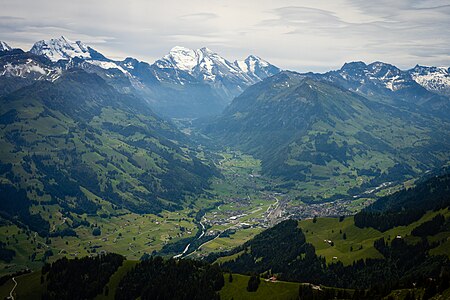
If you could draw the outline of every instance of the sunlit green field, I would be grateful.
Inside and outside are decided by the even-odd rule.
[[[98,215],[81,215],[71,214],[72,219],[89,221],[90,227],[82,225],[75,229],[77,237],[66,236],[45,239],[34,233],[28,236],[25,231],[14,225],[0,227],[0,240],[7,242],[7,248],[15,251],[16,255],[11,263],[0,261],[0,275],[14,272],[25,268],[38,269],[42,266],[45,253],[51,251],[52,255],[47,257],[45,261],[51,262],[64,256],[70,258],[94,255],[101,251],[120,253],[130,260],[138,260],[143,254],[158,251],[166,244],[196,235],[198,227],[194,218],[199,209],[208,209],[206,217],[224,217],[225,212],[232,212],[236,210],[243,210],[247,215],[241,218],[238,222],[248,222],[252,218],[259,217],[275,200],[265,199],[258,190],[265,184],[265,178],[257,177],[251,179],[250,174],[258,174],[260,167],[260,162],[250,156],[237,153],[224,153],[220,166],[225,175],[225,178],[217,178],[212,181],[211,197],[199,197],[187,199],[189,204],[185,209],[172,212],[165,211],[158,215],[148,214],[139,215],[125,210],[114,211],[110,204],[87,191],[83,190],[88,198],[97,202],[103,206]],[[233,235],[228,238],[218,238],[204,245],[198,253],[203,254],[224,249],[230,249],[250,239],[263,229],[257,227],[247,229],[240,229]],[[43,218],[49,220],[51,232],[61,230],[72,227],[72,220],[63,218],[58,205],[48,205],[44,206],[31,206],[31,212],[41,214]],[[237,208],[234,204],[226,203],[230,198],[249,197],[250,205]],[[214,226],[208,230],[220,232],[233,225]],[[99,236],[93,236],[93,226],[100,228],[101,232]],[[218,202],[224,202],[220,207],[211,205]],[[108,217],[100,217],[103,212]]]
[[[411,243],[415,243],[421,239],[417,237],[411,236],[411,231],[420,224],[431,219],[439,213],[440,213],[450,218],[450,212],[446,209],[435,212],[429,212],[419,220],[407,226],[399,226],[382,233],[372,228],[359,228],[354,225],[353,217],[347,217],[341,222],[336,218],[318,218],[316,223],[311,219],[300,221],[299,226],[305,234],[307,241],[314,245],[317,254],[325,257],[328,263],[338,260],[347,265],[358,259],[373,258],[381,258],[382,256],[373,246],[373,242],[382,237],[386,239],[392,239],[398,236],[404,238]],[[432,241],[446,239],[444,243],[431,250],[431,254],[439,254],[450,255],[448,237],[450,233],[446,232],[429,238],[430,243]],[[332,241],[334,245],[333,247],[326,241]],[[345,233],[346,239],[343,238]]]
[[[256,292],[247,292],[247,287],[249,276],[238,274],[232,274],[232,282],[229,281],[229,274],[224,272],[224,278],[225,286],[219,291],[221,299],[226,300],[232,299],[237,300],[257,299],[284,300],[298,299],[299,287],[302,283],[277,281],[273,283],[262,278],[259,286]],[[37,271],[32,273],[23,275],[16,277],[18,284],[12,295],[17,299],[40,299],[43,292],[46,288],[45,283],[41,284],[41,272]],[[96,300],[107,299],[114,299],[115,292],[121,279],[138,261],[124,261],[123,265],[112,275],[106,286],[108,286],[108,296],[104,293],[97,295]],[[423,289],[417,289],[413,290],[394,290],[387,296],[382,299],[388,299],[389,296],[396,300],[403,300],[406,295],[409,291],[413,291],[417,297],[423,295]],[[9,280],[0,287],[0,298],[5,299],[9,294],[14,285],[13,280]],[[449,288],[440,295],[435,296],[434,300],[446,300],[450,294]],[[352,293],[352,289],[347,291]]]
[[[0,227],[0,239],[8,242],[8,248],[16,251],[16,256],[11,263],[0,262],[0,274],[13,272],[27,267],[33,269],[39,268],[42,264],[42,260],[45,252],[51,250],[53,255],[48,258],[50,262],[62,257],[80,257],[104,251],[120,253],[129,259],[137,260],[145,253],[150,253],[155,250],[160,250],[165,243],[196,235],[197,229],[192,217],[187,216],[188,210],[172,212],[164,212],[162,216],[150,215],[125,214],[121,216],[108,218],[92,217],[87,218],[91,224],[95,222],[101,230],[101,235],[95,237],[92,233],[92,228],[81,226],[75,230],[79,237],[54,237],[47,240],[36,235],[29,237],[15,225]],[[34,260],[30,260],[30,257],[35,255]],[[63,227],[68,225],[60,225]]]
[[[255,292],[249,292],[246,290],[249,276],[234,274],[232,275],[233,281],[230,283],[228,279],[228,273],[225,276],[225,285],[220,292],[221,299],[226,300],[234,299],[235,300],[257,299],[290,300],[298,299],[299,283],[283,282],[268,282],[262,279],[257,291]]]
[[[226,219],[239,212],[245,215],[234,222],[221,225],[214,224],[207,229],[216,234],[232,227],[236,232],[228,237],[217,237],[201,245],[190,257],[204,256],[212,252],[229,250],[244,243],[264,229],[253,219],[261,218],[276,200],[264,188],[279,184],[261,175],[261,166],[260,161],[248,155],[229,150],[218,154],[222,157],[217,163],[225,177],[213,179],[209,195],[189,198],[185,209],[172,212],[165,211],[159,215],[146,214],[140,215],[124,210],[113,210],[110,204],[87,191],[83,190],[88,198],[103,205],[98,215],[82,215],[70,214],[73,220],[87,220],[91,226],[81,226],[74,229],[79,237],[57,237],[45,239],[33,233],[29,235],[23,230],[14,225],[0,227],[0,239],[7,242],[7,248],[15,251],[16,255],[11,263],[0,262],[0,275],[11,273],[26,268],[39,269],[45,261],[51,262],[64,256],[70,258],[96,254],[103,251],[120,253],[130,260],[138,260],[143,254],[161,250],[164,245],[183,239],[196,236],[198,229],[195,219],[196,212],[204,208],[206,212],[204,219],[214,220],[220,218]],[[319,255],[325,256],[329,262],[335,257],[347,264],[356,259],[370,257],[379,257],[379,253],[373,248],[373,242],[380,234],[372,229],[360,229],[353,226],[351,217],[344,220],[341,224],[335,219],[321,219],[316,225],[307,220],[300,223],[305,232],[309,242],[314,243]],[[50,222],[51,233],[71,227],[72,220],[63,218],[58,205],[31,206],[31,212],[40,214]],[[352,202],[350,208],[356,211],[368,204],[370,199],[361,198]],[[450,246],[450,242],[446,241],[441,246],[432,250],[432,254],[446,254]],[[386,233],[384,236],[406,235],[412,228]],[[93,236],[93,226],[99,227],[102,233],[98,236]],[[243,222],[250,224],[250,228],[242,228],[236,225]],[[333,240],[335,246],[331,247],[322,240]],[[241,200],[230,201],[234,199],[246,199],[246,205],[238,205]],[[347,240],[343,240],[339,230],[346,232]],[[286,190],[287,196],[290,201],[296,202],[293,197],[289,196],[290,192]],[[333,228],[334,232],[324,231],[326,227]]]

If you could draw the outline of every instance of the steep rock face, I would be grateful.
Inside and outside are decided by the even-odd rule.
[[[59,78],[62,72],[62,68],[45,57],[36,55],[31,53],[27,53],[19,49],[11,49],[13,50],[0,52],[0,96],[5,95],[40,80],[53,81]]]
[[[0,51],[11,51],[12,49],[6,42],[2,41],[0,41]]]

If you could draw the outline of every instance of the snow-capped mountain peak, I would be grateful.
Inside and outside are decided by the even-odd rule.
[[[354,82],[358,82],[362,85],[368,82],[371,82],[379,86],[383,86],[383,87],[393,91],[403,88],[410,80],[407,74],[406,74],[396,67],[387,63],[377,61],[367,65],[363,62],[357,61],[355,62],[345,63],[341,69],[336,72],[345,80],[348,80]]]
[[[239,61],[231,62],[212,50],[206,47],[194,50],[179,46],[170,49],[170,52],[162,58],[155,62],[154,66],[164,70],[173,70],[177,72],[183,71],[197,79],[213,86],[231,97],[238,95],[246,87],[274,74],[278,73],[281,70],[256,56],[252,55],[243,61]]]
[[[29,52],[39,55],[45,56],[54,62],[61,60],[69,60],[74,58],[85,59],[83,60],[93,59],[103,61],[109,61],[104,56],[96,51],[92,48],[85,44],[80,41],[72,41],[63,36],[59,36],[61,37],[48,40],[42,40],[35,43]]]
[[[12,49],[6,42],[2,41],[0,41],[0,51],[11,51]]]
[[[263,59],[258,56],[254,55],[249,55],[246,60],[246,61],[258,63],[260,66],[265,67],[269,66],[270,65],[267,61]]]
[[[176,46],[170,50],[169,54],[168,54],[154,64],[161,69],[174,69],[188,72],[190,74],[196,77],[201,77],[205,80],[214,81],[217,75],[231,72],[234,73],[239,72],[234,65],[218,54],[210,49],[205,47],[194,50],[180,46]]]
[[[440,67],[429,67],[417,65],[414,68],[408,71],[414,81],[415,81],[426,89],[430,91],[445,95],[450,95],[450,68]]]
[[[234,63],[237,67],[240,70],[257,81],[259,81],[265,78],[273,75],[281,71],[279,68],[272,65],[268,62],[255,55],[250,55],[244,60],[238,61],[238,60]]]
[[[226,65],[232,65],[222,57],[215,52],[206,47],[201,48],[195,50],[179,46],[176,46],[171,49],[169,53],[161,59],[156,62],[156,65],[161,68],[172,68],[188,72],[192,74],[194,73],[196,68],[200,68],[206,71],[211,71],[209,67],[210,66],[215,63],[218,63]]]
[[[199,49],[200,51],[201,52],[205,54],[218,54],[214,52],[210,49],[206,47],[203,47]]]
[[[42,40],[35,43],[29,52],[39,55],[43,55],[55,62],[59,60],[66,60],[77,57],[84,59],[88,59],[91,57],[89,52],[88,47],[79,41],[74,42],[69,40],[63,36],[54,39],[46,40]]]
[[[199,59],[197,51],[183,47],[179,46],[174,46],[170,51],[165,57],[156,63],[161,62],[161,68],[168,68],[173,67],[177,69],[190,72],[199,63]]]
[[[263,61],[258,57],[253,55],[249,55],[245,60],[237,60],[235,61],[235,65],[244,72],[246,73],[255,71],[255,65],[260,63]],[[268,65],[267,62],[264,61],[264,65]]]

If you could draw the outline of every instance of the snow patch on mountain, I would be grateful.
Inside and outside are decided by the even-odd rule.
[[[91,59],[91,54],[88,46],[84,44],[80,41],[73,41],[69,40],[63,36],[55,39],[45,40],[41,40],[34,44],[30,51],[32,53],[45,56],[54,62],[61,60],[67,60],[75,57],[83,59]]]
[[[191,72],[194,68],[194,67],[198,65],[200,59],[198,51],[192,50],[184,47],[178,46],[174,46],[170,51],[163,59],[156,62],[157,66],[163,68],[168,68],[173,67],[180,70]]]
[[[383,62],[375,62],[368,65],[359,61],[355,62],[345,63],[343,67],[336,72],[345,80],[351,82],[356,82],[362,85],[371,82],[376,85],[383,87],[392,91],[396,91],[401,89],[412,82],[411,78],[408,74],[394,66]],[[358,87],[354,90],[358,91],[361,87]],[[337,73],[332,71],[327,74]]]
[[[244,73],[251,78],[255,82],[260,81],[277,73],[281,71],[280,69],[272,65],[259,57],[254,55],[249,55],[245,60],[241,61],[236,61],[234,63],[239,70]]]
[[[246,65],[245,61],[239,60],[240,61],[236,61],[235,63],[239,69],[246,73],[249,71],[247,64]]]
[[[200,49],[194,50],[179,46],[177,46],[171,49],[169,53],[161,59],[155,62],[155,66],[162,69],[172,69],[186,72],[198,79],[213,84],[221,83],[226,85],[230,82],[240,82],[240,85],[247,86],[255,83],[267,77],[278,73],[280,69],[257,57],[252,55],[243,61],[236,61],[232,63],[215,52],[205,47]]]
[[[426,89],[433,92],[448,94],[450,95],[450,68],[440,67],[427,67],[418,65],[409,71],[413,80]]]
[[[0,41],[0,51],[11,51],[12,49],[6,42],[2,41]]]
[[[61,68],[51,68],[47,66],[43,65],[36,61],[32,59],[27,59],[26,61],[13,63],[9,62],[5,64],[0,72],[0,76],[13,77],[30,78],[34,80],[48,80],[53,81],[59,78],[62,72]]]
[[[126,74],[129,74],[128,71],[123,68],[114,62],[110,61],[105,61],[91,60],[87,60],[87,62],[94,65],[99,67],[103,69],[113,69],[113,68],[117,69]]]

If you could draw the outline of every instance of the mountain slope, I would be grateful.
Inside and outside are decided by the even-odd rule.
[[[13,49],[6,43],[7,42],[2,41],[0,41],[0,51],[9,51]]]
[[[199,80],[205,82],[210,85],[222,95],[226,103],[239,94],[247,87],[279,72],[281,70],[256,56],[249,56],[246,60],[232,63],[206,47],[197,50],[193,50],[178,46],[171,49],[168,55],[155,62],[156,66],[162,69],[174,69],[187,72]]]
[[[448,160],[450,148],[449,139],[449,123],[425,114],[421,114],[407,110],[403,107],[379,101],[370,100],[348,90],[322,80],[318,80],[292,72],[283,72],[249,88],[230,105],[221,116],[211,123],[204,125],[204,132],[219,140],[226,145],[231,145],[255,155],[262,159],[262,170],[267,174],[281,177],[299,182],[316,182],[317,199],[345,193],[352,187],[354,193],[362,188],[380,184],[381,182],[398,180],[407,175],[414,175],[440,165],[444,161]],[[340,184],[335,183],[338,177]],[[314,190],[314,185],[309,192]]]
[[[274,75],[282,71],[277,67],[264,60],[259,57],[254,55],[249,55],[245,60],[241,61],[235,61],[234,63],[239,69],[245,73],[251,78],[253,79],[254,83],[258,82],[266,78]]]
[[[169,53],[161,59],[156,61],[151,67],[156,68],[161,72],[173,73],[177,76],[169,76],[172,78],[180,78],[180,84],[185,85],[183,78],[189,77],[199,82],[197,86],[201,88],[194,90],[195,96],[180,104],[168,99],[165,105],[173,107],[163,108],[169,116],[173,116],[174,106],[178,106],[185,112],[177,112],[183,115],[196,109],[198,113],[191,113],[188,115],[198,117],[216,115],[220,113],[233,98],[241,93],[249,86],[281,71],[276,67],[256,56],[250,56],[244,61],[237,61],[233,63],[229,61],[207,48],[193,50],[178,46],[171,49]],[[206,94],[202,95],[202,90],[209,90],[205,87],[208,87],[212,96]],[[192,104],[184,103],[188,101]]]
[[[0,80],[7,78],[14,80],[17,79],[23,79],[31,83],[35,81],[44,80],[52,81],[58,78],[62,71],[62,67],[55,64],[50,61],[45,57],[25,52],[19,49],[14,49],[0,54]],[[0,94],[4,94],[3,89]]]
[[[23,212],[31,205],[30,211],[38,213],[48,205],[59,205],[63,210],[79,213],[94,213],[102,207],[116,207],[144,213],[156,213],[162,210],[179,208],[186,196],[200,192],[207,187],[209,177],[215,174],[215,170],[197,159],[186,137],[171,124],[155,115],[143,100],[132,95],[120,94],[97,75],[76,69],[64,72],[56,81],[37,81],[1,98],[0,115],[1,171],[2,191],[14,189],[25,192],[22,207],[7,204],[14,199],[2,199],[2,209],[11,221],[18,215],[20,221],[27,223]]]
[[[76,57],[83,59],[90,59],[100,61],[107,61],[107,59],[101,54],[92,48],[86,45],[80,41],[75,42],[70,40],[63,36],[54,39],[46,40],[42,40],[35,43],[29,51],[34,54],[45,56],[54,62],[61,60],[68,60]]]
[[[128,58],[118,64],[131,75],[131,83],[138,94],[148,101],[148,102],[155,111],[166,116],[180,118],[194,118],[204,116],[219,114],[223,109],[225,105],[222,96],[217,93],[211,86],[202,81],[195,78],[187,72],[171,68],[159,68],[155,64],[151,65],[132,58]]]
[[[11,92],[14,88],[12,84],[21,81],[17,78],[23,78],[22,83],[29,84],[37,80],[43,80],[54,81],[65,70],[79,68],[99,76],[121,93],[134,94],[147,100],[154,110],[161,114],[180,117],[219,113],[224,108],[223,100],[214,92],[210,86],[199,81],[187,73],[179,73],[171,69],[162,70],[147,63],[128,58],[123,61],[114,61],[107,58],[92,48],[79,41],[73,42],[64,37],[37,42],[30,52],[24,52],[18,49],[2,53],[0,64],[1,70],[0,84],[8,86],[7,91]]]
[[[341,87],[351,90],[368,98],[390,104],[410,110],[423,113],[425,112],[448,119],[448,114],[446,113],[450,108],[450,101],[447,97],[437,94],[440,91],[430,83],[443,78],[445,83],[445,77],[436,76],[444,74],[431,74],[427,77],[419,76],[417,71],[411,70],[407,71],[403,71],[392,65],[381,62],[375,62],[368,65],[362,62],[353,62],[345,64],[340,70],[332,71],[322,74],[304,74],[316,79],[328,81]],[[441,91],[446,90],[441,86]],[[430,74],[429,68],[426,68]]]
[[[402,191],[397,194],[407,194],[426,199],[431,209],[423,217],[392,228],[384,233],[372,228],[358,228],[356,217],[338,218],[317,218],[299,221],[288,220],[264,231],[242,245],[230,251],[210,255],[206,261],[216,262],[225,269],[240,273],[256,272],[269,275],[275,274],[277,279],[360,289],[369,289],[367,299],[379,299],[375,296],[386,296],[391,289],[419,287],[428,289],[429,278],[438,285],[442,285],[439,290],[427,291],[433,295],[448,288],[449,280],[447,275],[450,269],[450,261],[448,255],[448,238],[450,234],[450,225],[449,202],[442,206],[441,201],[442,193],[435,191],[443,191],[449,188],[447,174],[445,179],[431,178],[418,185],[416,189]],[[402,213],[401,207],[393,207],[392,212]],[[385,202],[382,197],[379,201]],[[386,222],[383,218],[380,223]]]
[[[324,257],[317,254],[316,249],[307,239],[312,235],[307,232],[313,230],[322,236],[326,232],[331,232],[341,227],[340,223],[324,218],[319,218],[314,224],[310,220],[303,222],[288,220],[262,232],[249,241],[231,251],[219,254],[210,255],[207,260],[218,262],[221,267],[237,273],[253,273],[268,275],[274,274],[279,280],[314,283],[312,284],[359,289],[372,289],[371,293],[389,293],[390,289],[401,288],[411,288],[415,286],[425,286],[427,281],[423,278],[434,278],[439,280],[442,270],[449,270],[450,264],[449,258],[445,256],[435,256],[428,254],[437,244],[429,244],[425,241],[414,243],[401,238],[392,238],[387,240],[382,234],[376,235],[369,240],[371,249],[377,253],[377,258],[359,259],[345,265],[337,257],[327,262]],[[330,245],[327,241],[320,241],[325,247],[335,248],[342,239]],[[354,242],[353,256],[357,256],[360,249],[355,246],[359,245]],[[321,228],[320,222],[337,225],[330,227]],[[380,299],[373,296],[369,299]],[[279,237],[290,238],[281,240]],[[444,235],[448,236],[449,232]]]
[[[438,67],[430,67],[416,65],[413,69],[407,71],[415,81],[426,89],[433,92],[449,97],[450,95],[450,68]]]
[[[424,215],[426,211],[443,209],[450,206],[450,174],[446,174],[439,176],[434,176],[417,184],[418,185],[408,190],[402,190],[391,195],[380,198],[357,214],[355,216],[355,224],[359,227],[372,227],[381,231],[385,231],[393,227],[406,225],[416,221]]]

